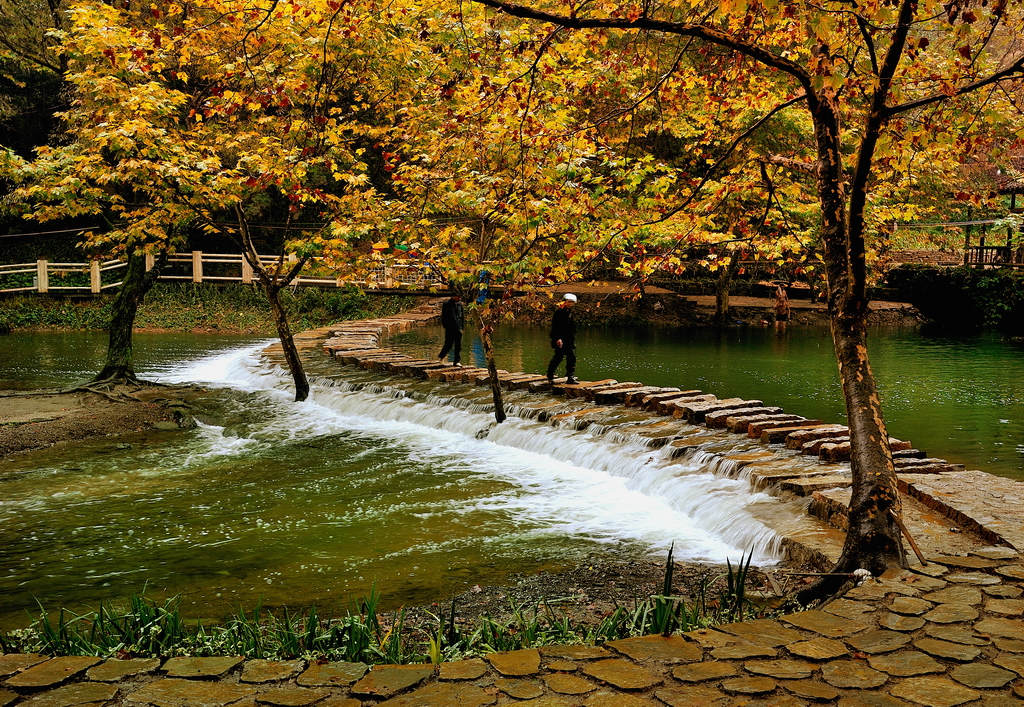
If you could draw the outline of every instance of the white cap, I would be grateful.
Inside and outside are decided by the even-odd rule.
[[[562,299],[573,302],[577,302],[577,297],[575,294],[569,293],[565,293]]]

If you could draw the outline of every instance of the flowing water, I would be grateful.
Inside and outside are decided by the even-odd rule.
[[[1024,345],[1005,342],[995,334],[961,338],[926,336],[913,329],[879,328],[870,331],[869,348],[890,433],[936,456],[1002,476],[1024,480]],[[838,423],[845,422],[845,413],[830,336],[826,329],[794,327],[781,337],[769,329],[691,330],[583,329],[577,346],[579,377],[594,380],[606,378],[699,389],[724,397],[745,397],[784,407],[786,411]],[[495,338],[500,369],[544,372],[551,352],[544,330],[510,326],[500,329]],[[438,329],[415,331],[395,339],[425,355],[434,355],[441,333]],[[465,362],[482,365],[483,349],[466,338]]]
[[[143,374],[168,382],[196,382],[214,390],[196,431],[141,434],[124,443],[94,440],[8,459],[0,472],[0,629],[26,624],[37,598],[48,606],[82,607],[144,591],[153,597],[180,595],[187,615],[217,617],[239,607],[312,605],[335,611],[375,585],[396,603],[428,602],[477,584],[504,582],[511,573],[561,568],[608,558],[662,555],[674,541],[678,558],[723,562],[751,549],[758,565],[780,559],[780,533],[810,527],[799,505],[753,491],[728,457],[758,448],[745,438],[619,408],[543,422],[545,414],[575,412],[587,405],[519,392],[508,393],[511,417],[504,425],[492,426],[486,389],[390,379],[312,354],[313,392],[307,404],[292,404],[286,373],[258,359],[263,342],[167,335],[139,338]],[[588,331],[581,340],[581,374],[700,387],[720,393],[763,397],[776,403],[785,390],[799,400],[790,407],[810,415],[809,404],[832,405],[825,367],[807,364],[827,355],[826,340],[810,335],[758,342],[739,334],[719,340]],[[102,355],[103,337],[69,334],[0,338],[6,365],[0,372],[0,387],[10,387],[13,378],[35,385],[67,384],[93,368]],[[536,371],[546,355],[542,333],[508,328],[502,334],[503,367]],[[682,455],[665,441],[672,435],[696,435],[703,441],[699,450]],[[433,331],[404,336],[409,348],[432,348]],[[759,380],[714,378],[731,371],[761,371]],[[1019,430],[1020,420],[1007,410],[1008,427]]]

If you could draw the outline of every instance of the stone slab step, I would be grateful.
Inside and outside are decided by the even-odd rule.
[[[440,368],[431,369],[427,371],[427,378],[433,380],[445,380],[445,376],[458,371],[463,367],[450,365]]]
[[[552,390],[559,391],[567,397],[572,398],[584,397],[584,391],[592,388],[612,386],[618,382],[614,379],[605,379],[597,381],[580,381],[574,384],[563,383],[554,385]]]
[[[520,376],[508,382],[508,386],[510,389],[523,390],[528,390],[530,385],[533,383],[542,382],[546,383],[546,376],[537,374],[530,374],[528,375]]]
[[[795,428],[807,423],[821,422],[810,420],[800,416],[795,416],[795,419],[788,420],[770,419],[751,422],[747,427],[747,434],[749,438],[758,439],[764,430],[786,427],[791,427]]]
[[[817,420],[808,420],[794,424],[786,423],[773,423],[781,426],[772,426],[762,429],[759,439],[764,444],[782,443],[788,435],[795,431],[817,427],[821,425],[823,421]]]
[[[484,368],[482,373],[478,373],[471,376],[472,382],[479,386],[489,385],[490,377],[489,371]],[[496,372],[499,377],[503,374],[507,374],[509,372],[503,369],[498,369]]]
[[[801,445],[800,450],[801,454],[818,456],[821,448],[825,444],[849,442],[849,435],[837,437],[826,437],[812,440]]]
[[[921,459],[893,459],[897,473],[934,474],[965,471],[965,465],[951,463],[943,459],[929,458]]]
[[[673,417],[681,418],[693,423],[702,423],[707,413],[716,411],[754,407],[763,405],[762,401],[752,401],[739,398],[729,398],[698,402],[674,402]]]
[[[679,392],[679,388],[669,388],[654,386],[643,386],[627,392],[625,396],[624,403],[627,407],[631,407],[640,406],[645,398],[650,395],[673,392]]]
[[[847,440],[846,442],[832,443],[827,442],[822,444],[819,450],[819,457],[824,461],[849,461],[851,453],[851,443]],[[894,450],[911,448],[910,442],[890,438],[889,442],[890,448]]]
[[[787,436],[785,441],[785,445],[788,449],[799,450],[806,443],[818,440],[828,439],[845,436],[848,436],[848,427],[841,425],[829,425],[821,427],[797,431]]]
[[[811,495],[811,499],[808,509],[808,513],[829,525],[840,530],[847,530],[848,524],[847,512],[852,493],[850,488],[837,487],[829,489],[814,491]]]
[[[746,465],[741,468],[741,476],[749,478],[755,490],[771,489],[779,486],[784,480],[814,476],[841,474],[845,471],[841,465],[817,465],[809,466],[805,463],[800,463],[791,458],[772,459]]]
[[[976,470],[932,475],[900,474],[897,480],[900,491],[917,499],[928,507],[952,519],[962,526],[974,530],[991,544],[1005,544],[1024,552],[1024,525],[1020,519],[1020,510],[1024,505],[1024,483]]]
[[[382,359],[376,362],[380,364],[380,369],[398,374],[409,375],[410,370],[409,366],[420,364],[428,364],[432,362],[424,359],[416,359],[405,357],[396,357],[391,359]],[[368,361],[364,360],[361,365],[369,363],[372,368],[375,361],[371,359]]]
[[[751,416],[769,414],[783,414],[782,407],[762,407],[754,407],[735,409],[729,409],[711,412],[705,415],[705,425],[710,428],[723,429],[728,427],[728,419],[746,416]]]
[[[799,415],[778,413],[780,414],[765,414],[739,415],[731,416],[726,419],[726,426],[731,432],[741,434],[746,434],[753,423],[770,421],[777,422],[794,422],[807,419]]]
[[[667,403],[673,400],[688,397],[703,395],[703,392],[698,390],[675,390],[662,393],[653,393],[642,398],[640,407],[665,414],[665,411],[660,408],[662,403]]]
[[[907,449],[905,450],[895,450],[891,453],[894,460],[899,459],[922,459],[928,456],[925,451],[916,449]]]
[[[780,482],[781,490],[790,492],[802,497],[806,497],[818,491],[849,486],[851,482],[849,475],[835,474],[822,474],[820,475],[808,475],[786,479]]]
[[[661,414],[676,417],[681,417],[675,415],[677,405],[693,402],[705,402],[717,400],[717,396],[710,394],[697,394],[678,397],[656,403],[652,409]]]
[[[591,399],[600,404],[624,404],[627,393],[633,390],[644,387],[642,383],[632,382],[621,383],[609,388],[602,388],[595,391],[586,391],[585,397]]]

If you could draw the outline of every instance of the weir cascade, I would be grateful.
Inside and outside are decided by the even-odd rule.
[[[512,414],[526,420],[544,420],[556,427],[587,431],[592,438],[616,439],[640,446],[633,454],[668,448],[649,458],[669,459],[712,476],[746,482],[752,492],[765,491],[779,498],[809,497],[808,511],[843,531],[851,481],[849,428],[787,412],[760,400],[721,398],[707,392],[611,380],[549,383],[542,375],[500,370],[498,375]],[[1024,499],[1023,485],[929,455],[907,441],[889,438],[899,488],[904,497],[940,513],[992,543],[1024,548],[1024,533],[1016,516],[1017,499]],[[320,347],[341,363],[393,378],[420,379],[436,398],[439,385],[458,393],[444,397],[448,404],[472,406],[478,413],[490,409],[489,396],[478,393],[472,403],[455,402],[455,398],[474,398],[473,387],[488,384],[487,369],[455,366],[431,359],[419,359],[383,345],[388,335],[437,321],[437,302],[430,302],[400,316],[344,324],[304,333],[304,348]],[[822,564],[834,555],[834,538],[825,543],[817,532],[809,554]],[[805,560],[808,546],[789,536],[790,548],[799,547]],[[272,346],[265,352],[272,360],[280,353]]]

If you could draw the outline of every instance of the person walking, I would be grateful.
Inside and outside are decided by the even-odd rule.
[[[444,343],[437,360],[442,361],[451,350],[451,364],[456,365],[461,365],[461,357],[462,337],[465,323],[464,306],[461,301],[461,295],[454,294],[442,305],[441,314],[441,322],[445,332]]]
[[[776,288],[774,301],[775,315],[775,330],[779,333],[785,332],[790,316],[790,305],[787,293],[783,285],[779,283]]]
[[[575,322],[572,317],[572,308],[577,301],[576,295],[567,292],[553,314],[550,332],[551,347],[555,350],[547,370],[547,380],[553,383],[555,371],[564,357],[566,361],[566,383],[573,384],[578,382],[574,376],[576,363],[575,346]]]

